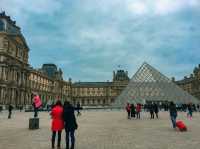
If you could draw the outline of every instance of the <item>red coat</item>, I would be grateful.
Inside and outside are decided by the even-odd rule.
[[[139,104],[137,104],[136,108],[136,112],[141,112],[141,105]]]
[[[126,107],[126,111],[129,112],[130,112],[131,108],[130,104],[129,103]]]
[[[63,113],[63,108],[60,106],[55,106],[52,110],[51,114],[52,118],[52,122],[51,129],[53,131],[59,131],[63,129],[64,128]]]

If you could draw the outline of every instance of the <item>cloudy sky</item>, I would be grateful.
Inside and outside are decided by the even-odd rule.
[[[169,77],[175,76],[178,79],[182,79],[184,75],[188,75],[192,72],[194,67],[200,63],[200,0],[33,0],[0,0],[0,9],[3,10],[15,20],[17,21],[17,25],[21,27],[22,32],[26,39],[30,49],[29,58],[29,62],[33,67],[38,68],[44,63],[56,63],[64,72],[64,79],[71,77],[73,81],[104,81],[112,79],[112,71],[118,69],[118,64],[122,68],[129,71],[130,78],[144,61],[152,65],[163,73]]]

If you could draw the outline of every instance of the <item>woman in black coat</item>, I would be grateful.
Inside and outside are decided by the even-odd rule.
[[[69,137],[72,139],[70,139],[71,141],[71,147],[70,149],[74,149],[75,143],[75,137],[74,135],[75,131],[78,127],[75,116],[74,111],[74,107],[67,101],[65,101],[64,104],[64,109],[63,116],[65,129],[66,135],[66,149],[69,149]]]
[[[157,118],[158,120],[158,113],[159,111],[158,106],[155,102],[153,106],[154,107],[154,111]]]
[[[150,103],[149,106],[149,110],[151,117],[151,119],[154,119],[154,107],[152,103]]]

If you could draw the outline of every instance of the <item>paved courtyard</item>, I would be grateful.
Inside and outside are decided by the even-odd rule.
[[[142,120],[127,120],[125,111],[83,111],[82,116],[78,117],[79,128],[76,134],[76,141],[77,139],[76,149],[200,149],[200,113],[195,113],[192,121],[186,119],[185,113],[179,113],[179,119],[183,119],[189,128],[189,131],[183,133],[175,131],[171,128],[171,122],[170,124],[168,113],[164,112],[160,113],[160,119],[150,120],[148,113],[142,113]],[[32,113],[27,113],[15,111],[12,119],[8,120],[7,117],[7,111],[2,112],[4,113],[0,113],[0,149],[51,149],[50,140],[51,136],[50,125],[51,120],[48,112],[44,112],[40,113],[40,129],[30,131],[28,128],[28,120],[32,115]],[[64,132],[63,130],[62,149],[65,147],[64,142]]]

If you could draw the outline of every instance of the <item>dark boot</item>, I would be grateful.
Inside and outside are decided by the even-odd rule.
[[[72,145],[70,149],[74,149],[74,145]]]
[[[53,141],[52,144],[52,149],[56,148],[55,147]]]
[[[55,147],[55,135],[57,134],[53,133],[52,136],[52,149],[56,148]]]

